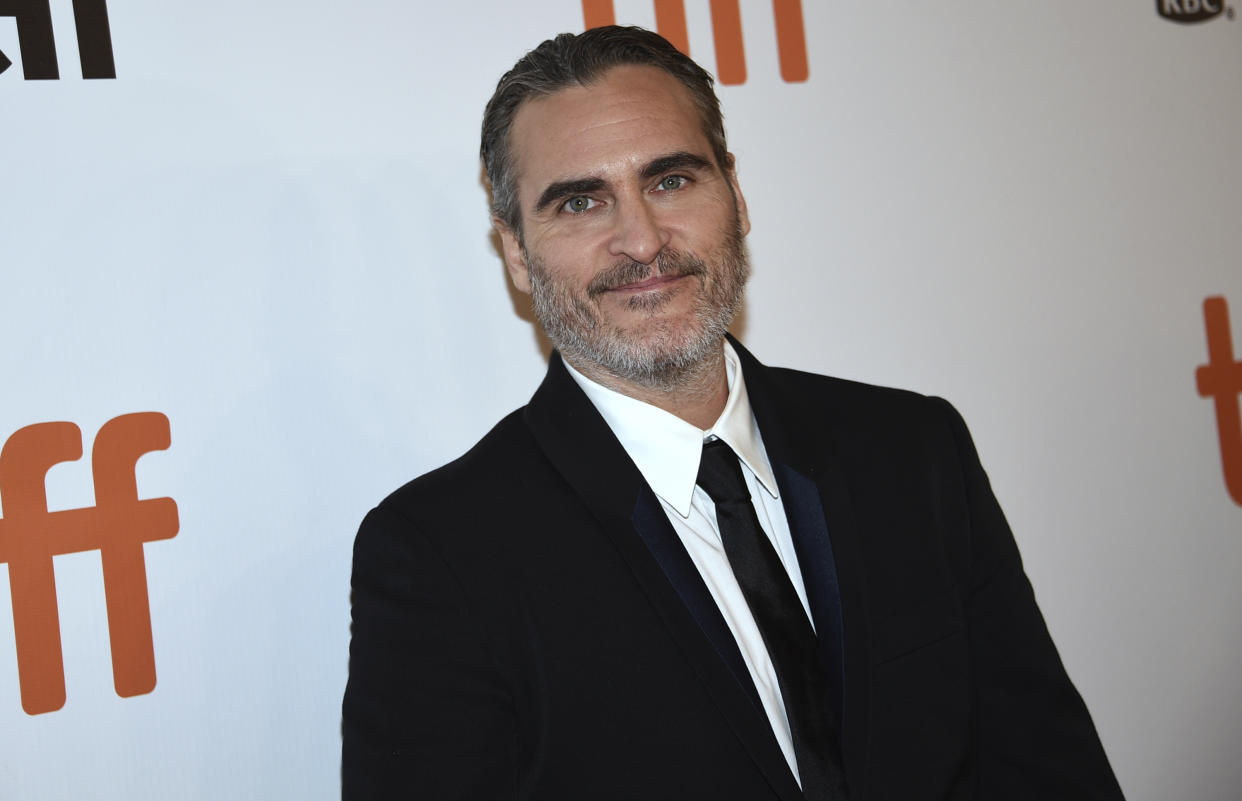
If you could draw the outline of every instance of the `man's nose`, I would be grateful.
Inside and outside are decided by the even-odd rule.
[[[626,256],[642,264],[649,264],[653,262],[670,240],[670,234],[662,224],[657,212],[640,198],[634,198],[624,202],[619,202],[615,218],[615,225],[609,251],[613,255]]]

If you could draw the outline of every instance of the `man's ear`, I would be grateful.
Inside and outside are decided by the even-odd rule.
[[[498,217],[492,217],[492,223],[501,241],[503,258],[510,277],[516,289],[521,292],[527,294],[531,294],[531,287],[526,255],[518,234]]]
[[[750,233],[750,223],[745,199],[740,188],[736,172],[736,160],[733,153],[728,153],[728,164],[725,170],[726,176],[733,191],[740,229],[743,237]]]

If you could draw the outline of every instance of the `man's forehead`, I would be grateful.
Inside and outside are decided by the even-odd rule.
[[[712,153],[699,111],[687,89],[677,78],[658,68],[642,65],[623,65],[612,68],[588,84],[577,84],[528,100],[519,108],[510,131],[511,155],[519,185],[534,171],[541,174],[585,169],[597,163],[600,168],[620,157],[628,157],[634,167],[645,159],[674,150],[702,151],[709,160]]]

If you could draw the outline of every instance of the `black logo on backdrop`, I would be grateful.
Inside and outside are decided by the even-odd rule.
[[[1157,12],[1163,17],[1171,21],[1187,24],[1208,21],[1226,12],[1226,0],[1156,0]],[[1228,17],[1232,19],[1233,15],[1232,9],[1228,9]]]
[[[48,0],[0,0],[0,18],[11,17],[15,18],[25,80],[54,80],[60,78],[50,9]],[[80,57],[82,77],[86,79],[112,79],[116,77],[106,0],[73,0],[73,10]],[[13,62],[0,51],[0,73],[4,73]]]

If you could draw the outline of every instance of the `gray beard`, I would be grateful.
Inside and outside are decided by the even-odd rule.
[[[604,271],[591,282],[584,300],[554,278],[540,259],[527,254],[535,313],[547,336],[570,363],[588,373],[597,369],[614,378],[664,393],[686,386],[698,372],[712,364],[726,331],[740,306],[750,266],[741,232],[735,228],[729,237],[716,282],[704,293],[701,287],[711,271],[699,258],[676,251],[663,251],[651,266],[630,260]],[[635,336],[605,323],[594,302],[607,290],[656,275],[693,276],[700,281],[691,325],[680,330],[667,323],[654,323]],[[630,309],[655,314],[671,300],[667,295],[632,297]]]

